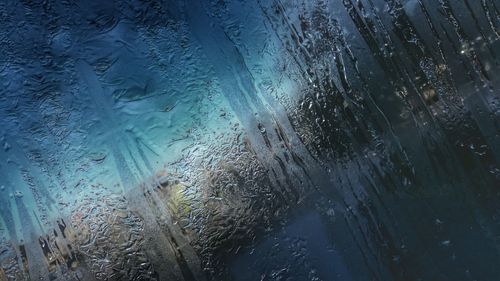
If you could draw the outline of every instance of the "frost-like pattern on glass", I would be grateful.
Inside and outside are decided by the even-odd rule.
[[[259,280],[498,280],[500,273],[500,2],[496,0],[141,0],[92,1],[76,0],[20,1],[8,0],[0,2],[0,280],[53,280],[62,281],[139,280],[234,281]]]

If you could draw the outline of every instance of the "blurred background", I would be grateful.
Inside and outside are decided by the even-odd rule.
[[[0,280],[9,280],[242,280],[500,280],[500,2],[496,0],[167,0],[80,1],[76,0],[17,1],[3,0],[0,5]]]

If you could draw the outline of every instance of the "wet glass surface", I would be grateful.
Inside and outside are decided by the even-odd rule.
[[[500,1],[494,0],[237,0],[12,1],[0,1],[0,280],[181,280],[325,280],[500,280]]]

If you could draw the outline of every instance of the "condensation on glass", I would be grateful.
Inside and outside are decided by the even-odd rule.
[[[60,281],[141,280],[326,280],[498,280],[500,273],[500,41],[500,2],[496,0],[248,0],[82,1],[77,0],[1,1],[0,7],[0,280],[56,280]]]

